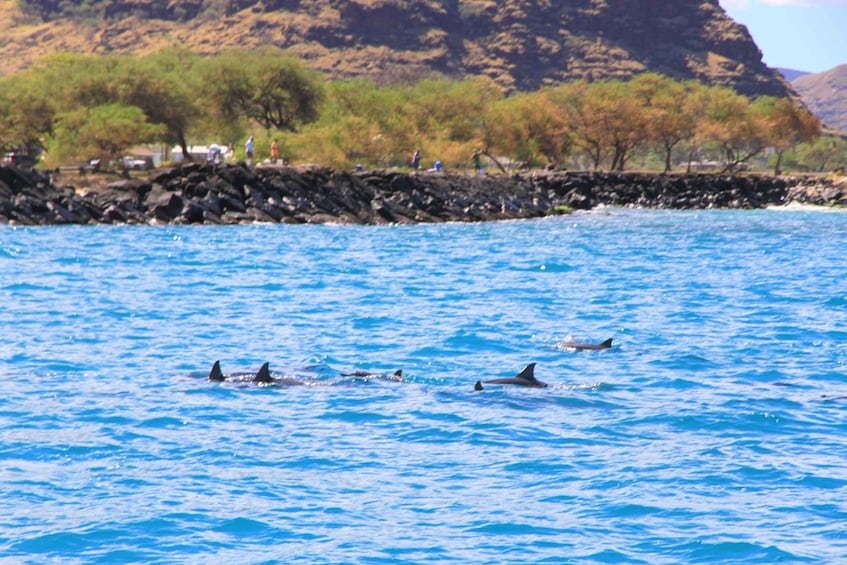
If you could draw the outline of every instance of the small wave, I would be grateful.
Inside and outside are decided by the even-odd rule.
[[[798,202],[791,202],[784,205],[771,205],[766,207],[767,210],[776,211],[794,212],[798,211],[807,212],[815,212],[842,213],[847,211],[847,207],[829,206],[824,206]]]
[[[682,562],[739,563],[749,563],[814,562],[815,560],[783,550],[773,545],[766,545],[749,542],[727,541],[710,541],[706,538],[671,549],[672,555],[679,555]]]

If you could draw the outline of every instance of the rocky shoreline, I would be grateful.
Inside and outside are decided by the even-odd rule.
[[[179,167],[150,171],[149,178],[120,180],[97,188],[83,189],[53,181],[47,173],[10,166],[0,167],[0,224],[29,225],[93,224],[233,224],[263,222],[278,223],[334,223],[363,225],[450,222],[473,222],[542,217],[603,206],[673,209],[752,209],[796,203],[825,206],[847,206],[847,179],[816,177],[776,177],[764,175],[666,175],[633,173],[533,172],[512,175],[412,174],[389,171],[344,171],[326,168],[263,167],[249,168],[242,164],[218,165],[191,163]]]

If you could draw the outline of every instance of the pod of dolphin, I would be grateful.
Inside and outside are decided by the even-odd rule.
[[[267,361],[254,376],[241,374],[225,375],[222,371],[219,360],[214,363],[207,380],[214,382],[248,382],[259,385],[279,385],[288,386],[305,385],[306,381],[291,377],[273,377]],[[497,378],[484,381],[478,380],[473,387],[475,391],[485,390],[484,384],[491,385],[511,385],[538,388],[547,388],[548,384],[538,380],[533,374],[537,363],[533,362],[528,365],[514,377]],[[592,343],[573,341],[566,341],[557,344],[557,348],[578,351],[591,351],[608,349],[612,347],[612,337],[600,343]],[[341,373],[342,377],[373,378],[379,378],[396,381],[404,381],[402,370],[398,370],[389,375],[380,373],[361,371],[356,371],[349,373]]]

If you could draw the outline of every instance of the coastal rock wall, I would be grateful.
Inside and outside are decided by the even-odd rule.
[[[349,172],[324,168],[250,168],[240,165],[187,164],[181,167],[152,171],[147,179],[126,179],[95,189],[81,190],[52,181],[47,173],[8,166],[0,167],[0,223],[25,225],[90,224],[231,224],[261,222],[282,223],[402,224],[456,221],[471,222],[540,217],[604,206],[679,209],[737,208],[752,209],[795,202],[827,206],[847,206],[847,184],[824,178],[708,175],[668,175],[625,173],[598,173],[538,172],[510,175],[475,176],[460,174],[414,174],[380,171]]]

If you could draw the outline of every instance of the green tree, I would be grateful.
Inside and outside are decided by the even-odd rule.
[[[120,84],[118,101],[142,109],[149,122],[162,125],[164,130],[160,140],[170,143],[176,143],[181,147],[184,157],[189,157],[187,139],[190,129],[198,124],[204,116],[204,103],[197,70],[199,57],[184,49],[178,48],[163,51],[132,62],[117,78]]]
[[[269,130],[294,131],[301,124],[313,121],[318,117],[318,108],[324,94],[322,79],[317,73],[307,70],[299,60],[292,57],[283,56],[278,50],[272,50],[260,55],[251,69],[254,73],[257,88],[248,115]]]
[[[134,145],[150,142],[164,134],[164,126],[160,124],[150,124],[145,114],[140,108],[118,104],[109,104],[88,109],[80,108],[56,114],[55,132],[50,138],[48,144],[48,156],[50,164],[89,159],[93,157],[99,158],[106,162],[120,159],[126,150]]]
[[[822,136],[809,143],[803,143],[796,146],[794,159],[798,166],[814,172],[823,172],[847,168],[847,139],[833,136]]]
[[[258,51],[230,51],[206,61],[201,68],[202,83],[200,91],[211,112],[222,122],[233,122],[243,119],[254,121],[267,130],[294,131],[299,127],[318,119],[318,111],[324,96],[323,78],[317,73],[306,69],[302,62],[275,48],[268,48]]]
[[[0,79],[0,99],[5,107],[0,114],[0,140],[5,147],[19,149],[34,153],[44,149],[46,138],[52,130],[54,116],[60,101],[50,91],[56,84],[36,68],[32,68],[11,76]]]
[[[820,135],[821,129],[820,121],[803,108],[784,98],[781,99],[765,96],[754,101],[752,110],[757,112],[765,125],[765,136],[767,144],[775,149],[777,157],[774,168],[775,175],[781,174],[782,163],[785,152],[800,143],[807,143],[811,142]]]
[[[350,80],[336,81],[329,84],[325,100],[321,107],[319,119],[305,126],[293,136],[289,136],[289,144],[295,147],[300,158],[312,162],[319,162],[345,168],[361,163],[371,166],[383,166],[394,164],[400,154],[400,164],[405,162],[402,156],[414,138],[405,126],[400,112],[405,102],[404,91],[401,87],[379,87],[371,80],[359,78]]]
[[[143,110],[148,123],[164,126],[159,140],[179,143],[187,154],[186,136],[189,126],[200,117],[199,103],[192,79],[192,68],[198,58],[184,50],[177,49],[166,51],[140,59],[128,56],[90,56],[59,54],[45,57],[29,70],[14,76],[13,88],[24,89],[25,94],[17,105],[21,123],[12,130],[27,130],[43,140],[53,135],[51,145],[54,153],[58,150],[55,139],[63,139],[66,135],[53,136],[56,118],[61,114],[66,128],[70,117],[86,114],[81,110],[115,105],[130,106]]]

